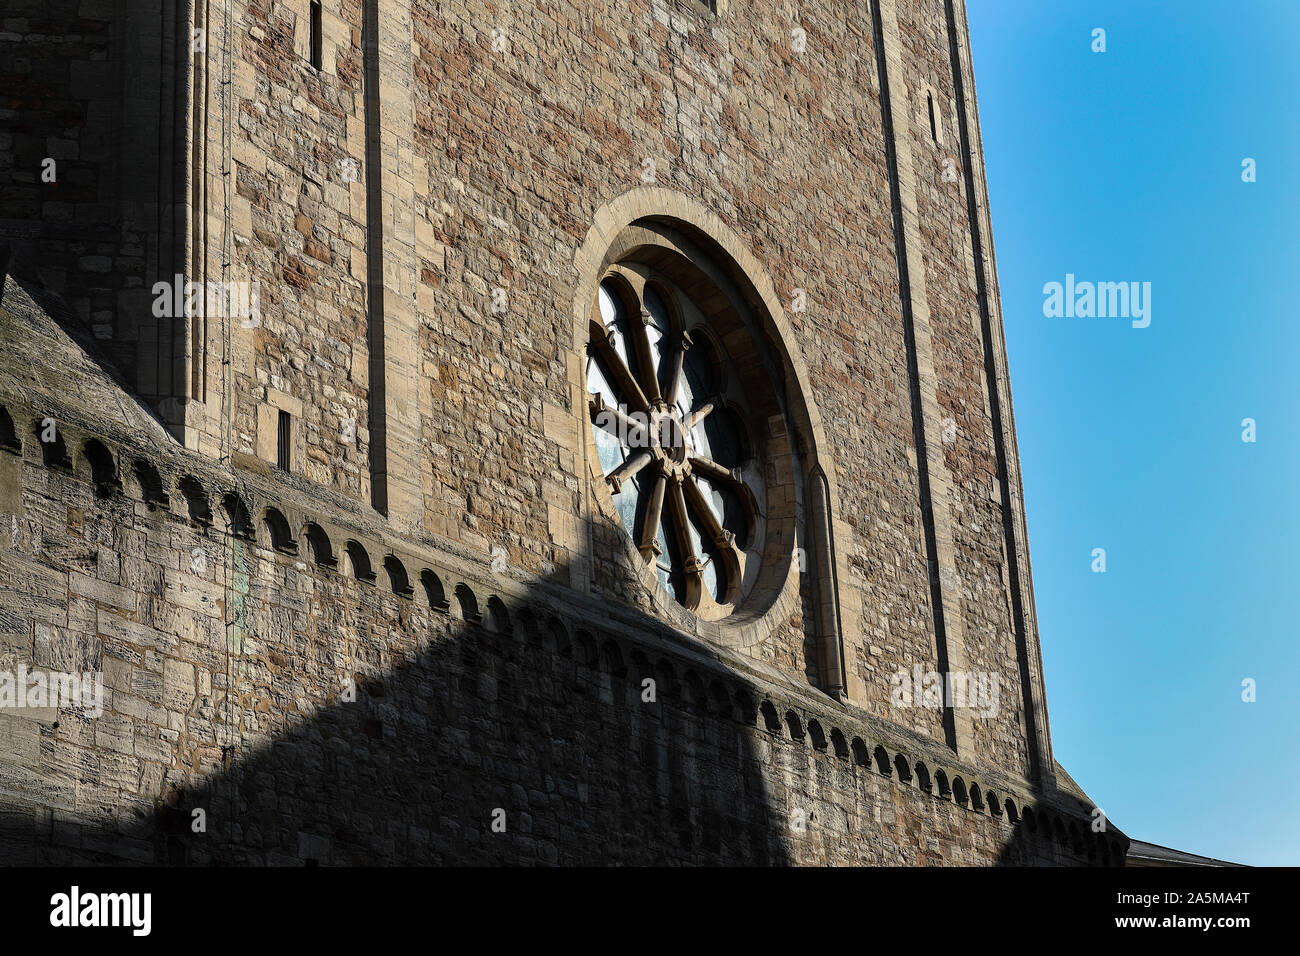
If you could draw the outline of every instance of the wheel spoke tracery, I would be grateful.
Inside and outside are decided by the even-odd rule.
[[[652,479],[644,513],[641,518],[641,526],[638,538],[638,548],[645,560],[652,560],[658,556],[660,551],[656,539],[661,520],[667,477],[660,470]]]
[[[718,416],[726,401],[708,382],[712,369],[706,355],[692,352],[696,345],[688,331],[676,326],[663,297],[673,293],[645,284],[636,310],[608,279],[598,290],[599,320],[593,319],[588,361],[589,414],[601,451],[602,470],[623,521],[643,560],[655,567],[661,580],[688,609],[698,609],[705,595],[718,607],[734,602],[740,573],[747,559],[742,549],[747,520],[728,503],[753,499],[740,469],[715,460],[714,445],[731,454],[743,446],[734,415]]]
[[[707,416],[713,412],[719,400],[715,398],[711,398],[694,411],[689,414],[686,420],[685,426],[688,431],[692,430],[698,425],[702,423]]]
[[[698,484],[693,481],[682,482],[687,503],[695,517],[697,525],[718,548],[731,549],[734,544],[735,537],[733,533],[724,529],[713,509],[709,507]]]
[[[683,331],[674,345],[671,363],[671,373],[667,395],[667,400],[670,405],[677,405],[680,399],[686,351],[691,345],[689,333]]]
[[[743,479],[738,469],[729,469],[704,455],[694,454],[689,458],[693,469],[713,481],[729,484],[734,487],[743,485]]]
[[[621,399],[636,410],[646,411],[650,404],[640,386],[622,356],[609,339],[608,334],[597,338],[593,337],[593,344],[596,348],[600,359],[612,379],[609,384]]]
[[[645,427],[641,422],[635,421],[619,407],[607,405],[599,394],[594,394],[588,402],[593,425],[606,431],[618,438],[626,447],[646,448],[650,440]]]
[[[648,451],[640,451],[628,458],[611,473],[606,478],[616,493],[620,492],[622,483],[635,475],[653,460],[653,454]]]
[[[635,323],[632,334],[633,346],[637,352],[637,364],[642,368],[650,370],[650,374],[643,375],[642,390],[651,403],[661,400],[657,371],[658,365],[654,355],[654,350],[649,340],[650,315],[643,307],[640,316],[640,321]]]

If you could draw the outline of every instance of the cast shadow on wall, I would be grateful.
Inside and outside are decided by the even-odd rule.
[[[361,673],[304,723],[259,746],[243,745],[200,790],[173,790],[155,813],[108,829],[58,824],[9,841],[9,863],[78,863],[336,865],[395,864],[781,864],[789,861],[783,842],[787,815],[773,812],[752,744],[755,707],[738,682],[645,654],[619,635],[575,629],[555,615],[529,617],[526,604],[512,618],[494,596],[481,611],[473,594],[453,594],[441,602],[441,583],[425,579],[411,589],[410,604],[427,599],[431,612],[407,618],[427,622],[412,659],[379,674]],[[280,703],[292,697],[293,663],[280,657],[286,680],[274,690]],[[306,634],[292,634],[289,642],[311,640]]]
[[[0,339],[0,360],[7,370],[24,377],[40,375],[42,380],[31,383],[34,391],[57,391],[68,407],[84,409],[88,416],[102,414],[105,408],[115,408],[126,428],[145,429],[154,441],[171,441],[158,414],[133,391],[122,371],[107,357],[101,343],[61,296],[46,285],[33,265],[5,241],[0,239],[0,300],[5,334]]]

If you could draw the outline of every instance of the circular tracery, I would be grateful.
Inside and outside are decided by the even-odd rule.
[[[703,618],[726,617],[754,584],[761,555],[761,535],[764,476],[750,450],[755,447],[742,421],[752,418],[743,385],[729,358],[714,341],[706,314],[666,277],[644,266],[625,264],[611,270],[598,286],[588,353],[587,382],[592,430],[601,470],[622,523],[647,565],[652,565],[661,584],[677,601]]]

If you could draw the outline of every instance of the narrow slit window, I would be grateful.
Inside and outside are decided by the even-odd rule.
[[[933,96],[931,93],[927,93],[927,99],[929,118],[930,129],[933,142],[938,143],[937,127]]]
[[[322,69],[322,16],[321,3],[315,0],[310,3],[309,29],[310,37],[310,62],[312,67],[317,70]]]
[[[285,471],[289,471],[291,463],[290,454],[291,422],[290,413],[281,409],[278,414],[277,455],[277,467]]]

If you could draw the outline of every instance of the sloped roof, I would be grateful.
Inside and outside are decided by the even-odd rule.
[[[5,275],[0,293],[0,394],[22,397],[35,407],[47,409],[59,422],[99,431],[120,431],[112,437],[161,446],[177,443],[145,404],[135,397],[122,376],[104,356],[82,324],[61,300],[35,285],[24,282]],[[25,423],[15,422],[16,427],[25,428]]]
[[[1131,840],[1127,856],[1128,866],[1199,866],[1222,867],[1240,867],[1244,865],[1189,853],[1138,840]]]

